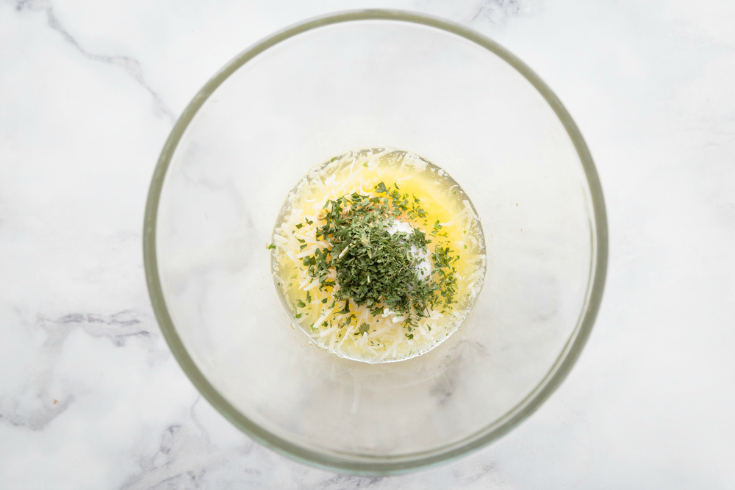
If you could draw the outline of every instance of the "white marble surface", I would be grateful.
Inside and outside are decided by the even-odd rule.
[[[379,489],[445,488],[480,489],[735,488],[735,106],[735,3],[726,1],[503,0],[293,1],[157,1],[0,0],[0,489],[374,488]],[[588,346],[566,382],[536,414],[501,441],[457,463],[403,477],[365,478],[337,475],[300,465],[259,446],[233,428],[198,395],[169,352],[154,320],[145,287],[141,248],[142,217],[147,188],[157,155],[175,118],[210,75],[242,49],[276,29],[309,17],[342,8],[395,7],[432,13],[478,29],[519,55],[556,91],[580,126],[597,162],[609,211],[611,256],[605,299]]]

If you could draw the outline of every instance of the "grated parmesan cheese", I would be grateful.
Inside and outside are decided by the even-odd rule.
[[[273,275],[284,304],[295,322],[315,344],[342,357],[367,362],[391,362],[417,356],[437,346],[457,330],[466,319],[480,292],[485,274],[485,243],[480,224],[467,196],[444,171],[417,155],[390,148],[353,150],[312,169],[290,192],[275,228],[272,241],[277,246],[273,253]],[[321,225],[318,218],[327,201],[357,192],[366,195],[375,195],[374,188],[380,181],[419,198],[427,216],[425,222],[411,223],[396,220],[388,230],[392,234],[399,231],[410,233],[415,226],[428,233],[435,222],[441,223],[447,240],[456,247],[460,257],[455,266],[459,277],[457,301],[449,315],[441,311],[431,311],[408,333],[404,325],[405,317],[385,307],[382,314],[373,317],[365,306],[359,307],[350,299],[350,315],[342,313],[342,305],[334,305],[333,288],[321,286],[318,280],[310,277],[301,260],[328,246],[324,240],[316,240],[316,228]],[[421,277],[431,277],[431,259],[428,252],[422,256],[417,269]],[[370,326],[367,332],[359,330],[365,322]],[[328,280],[337,281],[333,269]],[[414,245],[410,253],[420,254]],[[356,318],[348,324],[351,313]]]

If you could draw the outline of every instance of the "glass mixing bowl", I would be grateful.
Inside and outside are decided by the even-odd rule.
[[[163,149],[149,190],[144,229],[144,255],[148,289],[162,332],[182,368],[202,394],[237,427],[266,446],[298,460],[342,472],[377,475],[404,472],[451,460],[492,442],[528,417],[557,387],[574,364],[590,332],[601,300],[607,263],[607,225],[602,192],[590,154],[576,125],[555,95],[526,65],[496,43],[463,27],[413,13],[374,10],[336,14],[303,23],[273,35],[237,56],[205,85],[181,115]],[[396,147],[419,154],[448,171],[470,196],[484,228],[487,253],[486,282],[469,320],[449,339],[425,355],[401,362],[372,365],[339,358],[313,345],[291,322],[274,287],[267,244],[287,192],[311,167],[354,147]]]

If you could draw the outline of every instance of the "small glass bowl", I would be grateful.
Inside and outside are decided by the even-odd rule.
[[[181,115],[164,146],[151,183],[144,224],[144,258],[149,293],[162,332],[181,367],[208,401],[243,432],[278,452],[313,465],[347,473],[377,475],[401,473],[446,462],[489,444],[528,417],[561,383],[577,359],[589,335],[601,301],[607,265],[607,223],[601,188],[591,156],[576,125],[555,95],[528,67],[498,44],[464,27],[415,13],[371,9],[328,15],[281,31],[239,54],[205,85]],[[353,147],[395,147],[419,154],[449,172],[472,199],[486,236],[487,270],[484,287],[470,318],[455,334],[429,353],[406,361],[373,365],[340,358],[312,345],[284,311],[272,281],[267,245],[282,203],[291,186],[314,165]]]

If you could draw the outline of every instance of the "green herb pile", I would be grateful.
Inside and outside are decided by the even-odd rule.
[[[422,231],[414,227],[412,233],[401,232],[389,233],[388,228],[398,219],[424,220],[423,224],[428,227],[425,213],[418,198],[401,193],[397,186],[389,190],[382,181],[375,189],[376,197],[354,193],[325,203],[324,225],[316,227],[316,239],[328,241],[329,247],[315,249],[314,254],[304,258],[303,262],[312,278],[318,279],[320,290],[334,287],[334,306],[341,301],[345,302],[341,313],[350,313],[350,298],[356,305],[369,307],[371,315],[376,316],[386,307],[406,318],[404,323],[410,332],[419,318],[428,316],[431,310],[447,310],[456,302],[457,288],[456,270],[453,265],[459,258],[450,247],[437,243],[431,256],[432,270],[430,277],[421,277],[417,266],[427,252],[427,245],[433,241]],[[437,239],[443,236],[441,224],[437,221],[429,235]],[[359,332],[370,330],[368,324],[361,324]],[[336,282],[330,279],[332,271],[336,271]],[[348,325],[354,318],[352,314],[347,321]],[[406,334],[411,339],[414,334]]]

